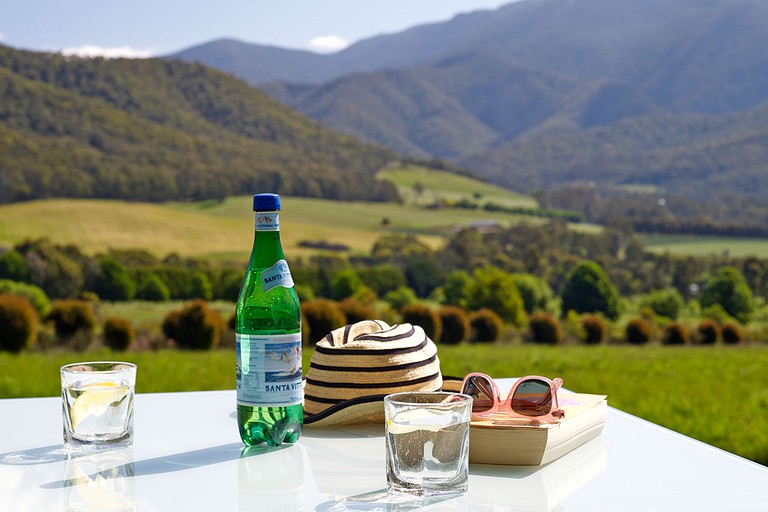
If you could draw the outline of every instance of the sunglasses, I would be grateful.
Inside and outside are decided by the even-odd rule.
[[[461,392],[473,398],[472,416],[483,417],[495,414],[504,414],[542,421],[556,421],[564,416],[564,411],[558,407],[557,392],[564,382],[561,378],[550,380],[544,377],[536,376],[522,377],[515,382],[506,398],[502,401],[498,386],[492,378],[482,373],[470,373],[463,379]]]

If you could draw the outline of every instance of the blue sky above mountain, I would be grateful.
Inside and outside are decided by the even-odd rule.
[[[31,2],[12,0],[5,3],[0,21],[0,42],[14,47],[35,50],[58,51],[86,56],[100,55],[111,56],[145,57],[170,53],[191,45],[218,38],[234,38],[254,43],[321,52],[337,51],[356,41],[380,34],[400,31],[415,25],[448,19],[459,13],[499,7],[511,0],[338,0],[291,0],[287,2],[256,2],[252,0],[231,0],[223,4],[204,0],[137,0],[130,2],[106,2],[102,0],[79,0],[75,2],[63,2],[59,0],[42,0]]]

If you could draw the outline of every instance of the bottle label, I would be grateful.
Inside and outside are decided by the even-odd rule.
[[[303,400],[302,377],[301,333],[284,335],[260,335],[236,334],[236,384],[238,405],[253,406],[279,407],[301,404]]]
[[[294,282],[287,263],[285,259],[280,259],[273,266],[265,270],[261,273],[261,277],[264,293],[278,286],[289,288],[294,287]]]
[[[279,213],[273,211],[271,212],[256,212],[255,219],[255,231],[279,231]]]

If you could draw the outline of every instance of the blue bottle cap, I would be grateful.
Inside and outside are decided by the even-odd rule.
[[[262,211],[281,211],[280,198],[279,194],[265,193],[253,195],[253,211],[257,212]]]

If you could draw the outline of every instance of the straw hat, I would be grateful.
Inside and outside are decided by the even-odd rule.
[[[421,327],[406,323],[392,326],[380,320],[365,320],[335,330],[317,342],[305,380],[304,395],[304,425],[309,426],[326,426],[384,421],[383,397],[387,394],[406,391],[439,391],[443,383],[435,344],[425,333]]]

